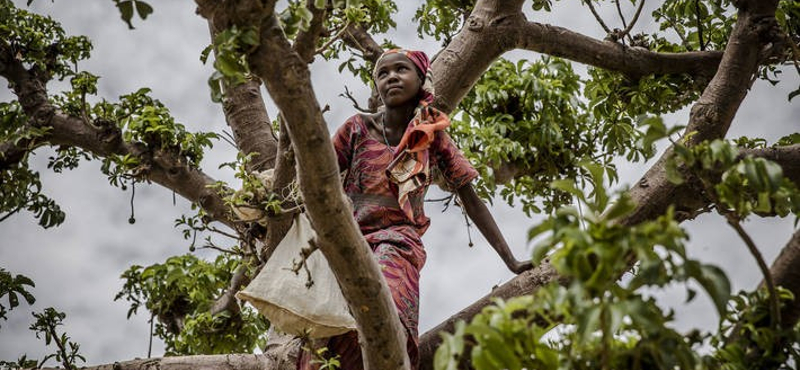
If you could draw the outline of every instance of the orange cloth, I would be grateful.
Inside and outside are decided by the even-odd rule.
[[[398,146],[393,160],[387,169],[387,177],[398,186],[398,202],[401,208],[411,220],[415,219],[411,204],[408,198],[408,194],[418,189],[425,187],[429,182],[430,171],[429,166],[429,148],[435,137],[435,132],[446,129],[451,124],[447,115],[422,101],[415,116],[411,121]]]

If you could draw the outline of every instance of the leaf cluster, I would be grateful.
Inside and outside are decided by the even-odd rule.
[[[674,219],[671,211],[657,219],[633,226],[622,225],[618,222],[636,207],[626,194],[611,200],[603,186],[603,169],[596,165],[586,165],[596,186],[587,195],[568,179],[552,185],[572,194],[584,205],[582,212],[572,206],[560,208],[555,214],[531,230],[530,238],[539,238],[534,254],[534,263],[548,258],[554,268],[570,282],[565,287],[552,282],[532,295],[499,302],[486,308],[469,323],[458,323],[455,335],[445,334],[443,344],[437,352],[435,362],[437,369],[455,369],[459,361],[468,361],[476,369],[613,369],[617,368],[700,369],[706,360],[696,353],[705,338],[701,334],[684,335],[669,327],[674,315],[661,309],[647,291],[676,282],[696,281],[707,291],[722,315],[730,294],[730,285],[726,276],[719,268],[690,259],[685,252],[686,235]],[[641,262],[631,277],[621,284],[616,281],[629,270],[629,261],[637,259]],[[471,353],[464,352],[465,344],[471,344]],[[689,289],[689,301],[697,294]]]
[[[85,36],[68,37],[58,22],[49,17],[39,15],[15,7],[11,0],[0,0],[0,48],[14,56],[27,67],[47,76],[54,76],[61,79],[74,74],[74,67],[78,61],[89,58],[92,45]]]
[[[664,75],[660,76],[650,75],[633,80],[618,73],[590,67],[588,80],[584,91],[592,118],[597,121],[600,128],[598,135],[604,152],[626,156],[626,160],[635,161],[651,158],[655,154],[652,145],[635,146],[631,144],[643,140],[650,145],[654,142],[653,137],[641,130],[643,124],[652,124],[654,116],[676,111],[697,99],[700,93],[700,89],[696,82],[689,75]],[[668,129],[664,126],[663,133],[667,134]]]
[[[189,254],[169,258],[163,263],[145,267],[134,265],[122,274],[122,278],[125,282],[121,291],[116,295],[115,300],[123,299],[131,304],[128,314],[130,319],[142,306],[158,319],[154,334],[165,342],[167,355],[211,354],[234,353],[250,353],[255,348],[263,348],[268,323],[254,311],[246,307],[238,314],[225,312],[212,316],[209,311],[216,298],[222,294],[232,276],[232,272],[238,265],[238,260],[225,255],[219,255],[214,261],[208,262]]]
[[[140,143],[147,150],[152,152],[161,151],[172,152],[185,159],[187,164],[194,167],[199,166],[206,148],[212,148],[212,139],[217,139],[219,135],[209,132],[192,133],[186,130],[185,126],[174,119],[167,108],[158,100],[150,97],[150,88],[142,88],[133,93],[121,96],[119,103],[101,102],[94,106],[92,112],[96,115],[97,119],[108,122],[115,122],[122,133],[123,140],[130,143]]]
[[[214,72],[208,81],[211,93],[211,100],[217,103],[222,102],[224,88],[241,84],[246,81],[250,72],[246,57],[247,53],[257,46],[259,41],[258,33],[255,27],[240,28],[232,25],[232,27],[219,32],[215,36],[212,44],[207,47],[201,54],[200,60],[205,64],[212,50],[214,53]]]
[[[19,274],[14,276],[9,272],[0,267],[0,300],[4,299],[7,295],[8,303],[8,307],[0,302],[0,319],[7,320],[7,314],[13,309],[19,305],[20,300],[20,296],[26,301],[28,305],[32,305],[35,301],[35,297],[27,290],[35,286],[34,282],[26,276]]]
[[[415,12],[415,18],[418,21],[417,30],[418,35],[421,39],[425,35],[431,36],[438,41],[441,41],[443,45],[449,44],[460,29],[474,7],[476,0],[431,0],[423,3]]]
[[[660,7],[653,12],[653,16],[660,26],[660,31],[671,30],[681,39],[683,47],[688,51],[697,50],[723,50],[727,44],[733,25],[736,21],[736,15],[730,0],[707,0],[703,1],[693,0],[667,0],[662,2]]]
[[[580,95],[580,79],[568,62],[557,58],[543,57],[540,61],[530,62],[522,59],[516,63],[503,59],[496,61],[461,102],[452,119],[451,135],[482,176],[476,187],[482,196],[489,198],[498,192],[510,204],[518,197],[526,212],[549,212],[570,201],[568,194],[547,186],[552,180],[580,177],[581,171],[577,163],[585,159],[596,159],[597,125],[590,121],[583,102],[576,97]],[[534,198],[541,198],[541,206]],[[498,186],[507,182],[504,188]]]
[[[769,325],[770,310],[769,305],[769,293],[765,286],[751,292],[741,292],[730,300],[726,314],[721,321],[718,335],[711,338],[710,342],[715,349],[711,357],[713,367],[724,370],[747,369],[762,369],[766,368],[782,370],[792,369],[791,363],[797,364],[800,359],[800,349],[797,344],[800,343],[800,328],[776,329]],[[793,293],[778,286],[777,290],[781,305],[791,305],[794,298]],[[730,340],[735,337],[739,340]]]
[[[32,213],[42,227],[47,228],[61,224],[65,218],[65,214],[54,200],[42,193],[42,186],[39,172],[31,170],[28,164],[28,154],[27,151],[19,161],[0,170],[0,222],[23,209]],[[0,141],[11,143],[16,146],[33,145],[34,141],[46,135],[49,130],[27,125],[27,118],[18,102],[0,102]],[[59,164],[53,164],[59,168]]]
[[[31,325],[29,329],[35,332],[37,339],[41,339],[44,335],[45,345],[49,345],[52,343],[56,345],[56,352],[45,356],[39,363],[37,367],[40,367],[50,359],[55,359],[66,369],[72,370],[78,368],[76,364],[79,359],[82,363],[86,361],[85,357],[79,353],[80,346],[77,342],[72,342],[65,332],[58,334],[57,327],[63,325],[66,314],[58,311],[51,307],[47,307],[42,313],[34,313],[35,322]]]
[[[129,29],[134,29],[132,22],[134,12],[138,14],[141,19],[144,20],[153,12],[153,8],[147,3],[141,0],[113,0],[120,13],[121,19],[128,25]]]
[[[667,163],[666,172],[669,179],[674,183],[684,183],[687,174],[691,174],[699,178],[712,201],[722,212],[735,214],[737,219],[741,220],[753,213],[764,215],[777,215],[783,217],[791,213],[797,215],[800,211],[800,193],[796,184],[784,176],[781,166],[767,159],[748,156],[740,157],[738,147],[729,141],[715,140],[710,142],[704,142],[690,148],[678,144],[674,146],[674,154]]]

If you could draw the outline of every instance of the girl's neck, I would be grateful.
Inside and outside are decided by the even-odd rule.
[[[393,131],[400,129],[404,129],[414,116],[414,111],[416,107],[416,104],[406,104],[399,107],[386,108],[384,112],[384,122],[387,128]]]

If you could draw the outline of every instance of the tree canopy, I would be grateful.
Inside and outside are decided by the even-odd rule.
[[[796,217],[800,203],[800,132],[772,121],[773,111],[793,109],[794,85],[756,119],[746,137],[730,136],[734,118],[759,85],[797,84],[800,67],[800,5],[794,1],[723,1],[671,0],[652,5],[641,1],[582,1],[581,6],[555,1],[433,1],[416,4],[417,37],[442,48],[432,55],[437,107],[452,115],[451,134],[482,175],[476,185],[485,199],[518,205],[526,215],[537,215],[528,232],[537,268],[513,279],[421,336],[422,367],[495,369],[546,368],[787,368],[797,361],[800,234],[784,235],[783,250],[771,267],[742,223],[757,218]],[[195,123],[182,123],[158,94],[146,86],[106,97],[99,94],[103,78],[90,69],[92,45],[87,37],[68,34],[56,20],[27,11],[28,4],[0,0],[0,71],[11,92],[1,104],[0,151],[0,220],[31,214],[43,229],[56,227],[69,217],[46,190],[45,173],[69,171],[94,161],[111,186],[130,192],[130,224],[147,217],[133,205],[135,192],[153,183],[187,199],[193,207],[171,225],[194,253],[197,248],[220,252],[174,256],[150,266],[130,266],[116,299],[129,304],[129,313],[149,316],[171,359],[156,360],[163,366],[218,367],[230,359],[213,354],[248,353],[264,346],[267,323],[232,297],[268,257],[287,228],[292,214],[301,204],[317,227],[319,248],[330,261],[358,323],[368,369],[407,369],[399,321],[377,267],[346,206],[329,138],[331,107],[320,101],[320,86],[336,89],[359,110],[379,110],[376,100],[327,83],[335,69],[369,87],[371,66],[381,52],[399,40],[391,34],[407,4],[379,1],[195,1],[200,22],[207,22],[209,46],[193,55],[208,66],[206,95],[222,110],[228,129],[210,131]],[[765,278],[761,288],[735,293],[721,268],[693,258],[683,223],[714,213],[737,235]],[[702,291],[709,296],[720,319],[719,328],[682,332],[673,328],[674,315],[651,298],[653,289],[686,282],[688,301]],[[36,314],[32,328],[55,354],[49,358],[3,363],[7,367],[39,365],[82,366],[79,346],[60,329],[65,314],[49,308]],[[0,317],[5,318],[33,301],[31,277],[18,274],[13,266],[0,266]],[[113,0],[124,26],[143,27],[161,5],[139,0]],[[559,22],[563,10],[584,12],[596,31],[569,29]],[[232,144],[220,171],[205,164],[210,148]],[[647,173],[620,185],[620,170],[632,163],[648,163]],[[233,356],[237,368],[265,366],[265,356]]]

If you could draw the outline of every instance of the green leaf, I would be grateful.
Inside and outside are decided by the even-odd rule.
[[[730,294],[731,288],[730,283],[724,271],[717,267],[712,265],[702,264],[696,261],[687,261],[686,264],[687,273],[699,283],[704,288],[711,298],[716,307],[721,318],[724,317],[725,309],[727,303],[730,298]]]
[[[799,89],[792,91],[788,96],[788,100],[790,103],[792,99],[797,96],[800,95],[800,89]]]
[[[136,8],[137,12],[142,19],[143,20],[145,20],[149,15],[153,13],[153,8],[148,4],[140,0],[136,0]]]
[[[126,1],[121,1],[117,3],[117,6],[120,11],[122,20],[127,23],[129,29],[134,29],[134,28],[131,22],[133,16],[134,8],[132,0]]]
[[[618,219],[628,214],[636,208],[636,205],[633,201],[628,193],[623,194],[617,201],[613,203],[603,215],[605,219],[610,221]]]
[[[576,188],[574,181],[570,180],[555,180],[550,183],[551,188],[563,191],[572,195],[579,199],[584,200],[584,196],[583,192]]]

